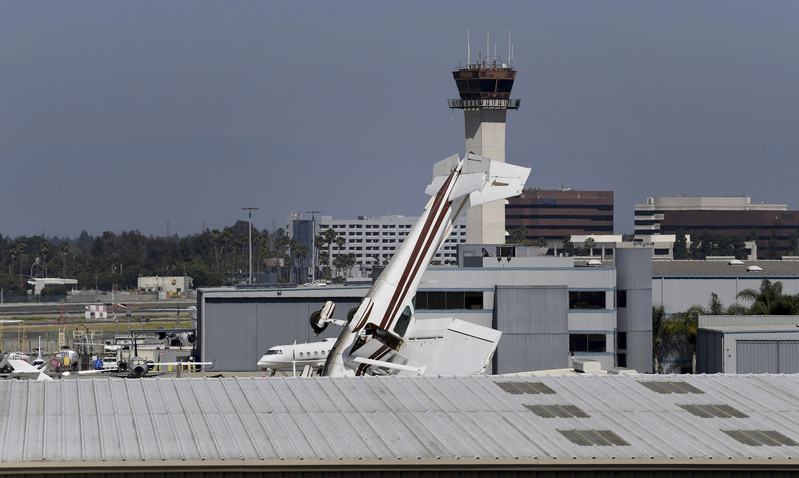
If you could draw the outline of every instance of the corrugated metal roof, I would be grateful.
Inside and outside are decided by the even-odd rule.
[[[795,411],[799,395],[799,375],[619,376],[602,375],[555,376],[292,378],[156,378],[136,380],[102,379],[0,382],[0,462],[64,461],[68,462],[182,460],[489,459],[786,459],[799,457],[799,414]],[[565,409],[581,413],[559,413]]]
[[[728,260],[678,260],[674,261],[652,261],[652,277],[671,276],[721,276],[744,277],[778,277],[799,276],[799,261],[793,260],[776,260],[742,261],[742,265],[730,265]],[[748,266],[759,266],[763,271],[747,271]]]

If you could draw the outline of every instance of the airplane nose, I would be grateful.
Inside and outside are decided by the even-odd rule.
[[[145,370],[145,367],[141,366],[135,366],[131,371],[133,375],[139,376],[144,374]]]

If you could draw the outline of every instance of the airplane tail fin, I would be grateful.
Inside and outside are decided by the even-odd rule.
[[[461,164],[461,174],[454,188],[449,197],[450,201],[469,195],[469,207],[515,196],[521,194],[525,183],[532,169],[491,160],[488,158],[469,153],[463,161],[459,163],[457,154],[435,164],[433,181],[426,189],[427,194],[434,196],[443,184],[450,172]]]

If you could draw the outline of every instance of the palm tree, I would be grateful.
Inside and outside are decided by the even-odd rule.
[[[320,258],[322,250],[321,250],[325,243],[325,237],[321,234],[314,237],[314,250],[315,254],[314,261],[314,273],[319,270],[318,264],[320,263]]]
[[[745,289],[739,292],[736,297],[745,299],[753,302],[749,309],[749,314],[756,315],[795,315],[798,309],[797,305],[798,297],[782,294],[783,287],[781,282],[776,282],[772,284],[768,279],[763,279],[759,290],[750,289]]]
[[[666,316],[664,306],[652,307],[652,313],[653,361],[653,369],[654,373],[660,373],[661,369],[660,364],[660,356],[664,349],[664,345],[670,342],[674,339],[680,337],[688,341],[694,349],[694,356],[693,363],[695,363],[695,349],[697,333],[697,317],[695,313],[687,312],[676,313],[669,316]]]
[[[335,239],[335,241],[334,241],[338,248],[338,253],[336,259],[337,259],[342,256],[341,252],[341,248],[346,244],[346,239],[342,236],[338,235]],[[337,264],[337,276],[339,267]]]
[[[584,241],[584,245],[588,252],[588,255],[591,256],[593,255],[593,248],[595,247],[596,243],[593,237],[589,237]]]
[[[307,245],[303,244],[299,245],[292,249],[294,256],[299,259],[299,264],[303,266],[305,265],[305,260],[309,254],[309,251]],[[298,281],[299,283],[299,276]]]

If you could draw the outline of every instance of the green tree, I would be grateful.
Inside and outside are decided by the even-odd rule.
[[[526,242],[526,238],[528,230],[526,226],[522,225],[512,231],[509,237],[506,241],[506,243],[515,244],[519,244],[524,245]]]
[[[585,239],[584,244],[586,250],[589,256],[593,256],[593,250],[596,246],[596,242],[594,238],[593,237],[589,237]]]
[[[566,234],[563,238],[562,252],[564,256],[574,256],[575,252],[575,248],[573,243],[571,241],[571,235]]]
[[[656,373],[662,373],[662,366],[661,357],[668,344],[672,343],[676,340],[685,340],[693,347],[694,353],[694,364],[695,362],[695,350],[697,331],[697,316],[695,312],[687,312],[677,313],[667,316],[663,306],[652,308],[653,364],[653,371]]]
[[[797,247],[799,244],[799,231],[793,231],[789,236],[788,242],[788,246],[787,255],[792,256],[797,255]]]
[[[749,288],[741,290],[736,297],[752,301],[752,305],[749,308],[749,314],[754,315],[795,315],[799,309],[799,300],[796,296],[786,295],[782,294],[783,286],[780,281],[772,283],[769,279],[762,279],[760,288],[757,290]]]
[[[768,241],[768,244],[766,254],[767,259],[778,259],[779,257],[778,245],[777,234],[775,229],[771,229]]]

